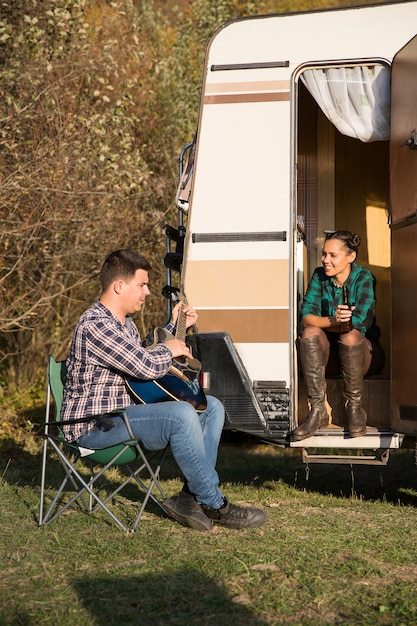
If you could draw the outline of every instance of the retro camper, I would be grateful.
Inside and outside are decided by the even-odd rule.
[[[242,18],[225,24],[215,33],[207,49],[197,133],[181,154],[177,205],[179,209],[179,228],[167,227],[167,264],[170,285],[180,284],[188,300],[199,312],[198,332],[189,337],[195,355],[202,363],[201,382],[206,392],[218,396],[225,404],[227,429],[246,432],[273,444],[301,448],[307,461],[332,459],[336,448],[338,460],[385,463],[390,449],[401,446],[405,435],[417,436],[417,2],[398,2],[364,7]],[[331,423],[304,441],[292,441],[291,432],[307,414],[307,400],[295,344],[300,331],[299,311],[305,289],[314,268],[321,264],[321,252],[326,230],[345,229],[360,233],[362,238],[358,262],[371,270],[377,280],[377,320],[386,357],[382,373],[365,380],[364,405],[368,415],[367,435],[352,439],[348,436],[341,390],[343,381],[337,377],[327,379],[327,399]]]

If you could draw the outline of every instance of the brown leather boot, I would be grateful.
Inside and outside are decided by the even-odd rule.
[[[366,424],[367,416],[365,411],[362,407],[363,384],[364,368],[364,351],[363,340],[358,344],[350,346],[339,342],[338,345],[342,374],[344,383],[344,396],[346,400],[348,423],[350,437],[358,437],[366,434]]]
[[[298,441],[302,440],[314,434],[319,427],[327,425],[329,420],[325,402],[326,383],[325,378],[325,367],[322,353],[320,340],[318,336],[314,336],[306,338],[300,338],[298,344],[300,358],[310,406],[310,410],[307,419],[292,432],[292,438]]]

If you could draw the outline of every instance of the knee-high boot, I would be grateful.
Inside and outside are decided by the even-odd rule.
[[[298,440],[302,440],[312,435],[321,426],[327,425],[329,420],[327,410],[325,404],[325,393],[326,389],[325,370],[320,340],[316,335],[308,338],[301,338],[298,343],[300,358],[310,406],[309,414],[305,422],[295,429],[292,434],[293,439]]]
[[[365,411],[362,407],[364,364],[364,349],[363,340],[361,343],[354,345],[346,345],[340,342],[338,344],[341,367],[344,384],[344,395],[346,402],[348,420],[348,424],[350,437],[358,437],[366,434],[366,424],[367,416]]]

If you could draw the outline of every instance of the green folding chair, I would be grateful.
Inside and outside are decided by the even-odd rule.
[[[62,431],[60,417],[66,373],[66,365],[64,361],[57,361],[50,355],[48,363],[47,390],[42,467],[39,526],[51,523],[65,511],[74,505],[90,513],[102,508],[123,531],[135,531],[149,500],[154,502],[166,514],[162,501],[166,496],[159,480],[160,470],[168,449],[168,445],[163,451],[148,453],[133,436],[131,440],[103,449],[93,450],[80,447],[66,441]],[[109,507],[108,503],[127,485],[133,481],[138,485],[142,500],[139,510],[131,526],[126,526]],[[50,463],[50,453],[54,451],[64,470],[64,477],[46,511],[48,496],[46,486],[47,467]],[[107,493],[105,498],[100,498],[98,491],[107,470],[116,466],[123,466],[128,475],[111,493]],[[89,471],[89,478],[84,478],[80,471],[87,464]],[[131,432],[127,417],[123,414],[129,434]],[[54,405],[55,419],[50,421]],[[154,489],[158,490],[160,498],[154,495]],[[87,417],[73,422],[88,421]]]

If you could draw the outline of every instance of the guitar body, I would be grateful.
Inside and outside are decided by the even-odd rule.
[[[145,380],[134,378],[128,378],[125,384],[135,401],[145,404],[175,400],[188,402],[199,412],[204,411],[207,406],[206,396],[199,383],[199,374],[202,366],[200,361],[194,358],[178,357],[173,360],[169,371],[163,377],[153,380]],[[146,346],[149,350],[158,344],[168,340],[177,338],[164,329],[157,327],[153,333],[153,342]]]
[[[199,373],[201,369],[202,365],[198,359],[192,358],[191,359],[184,357],[178,357],[174,359],[175,366],[179,368],[178,369],[186,371],[193,371]],[[153,341],[150,345],[146,345],[147,349],[150,349],[154,347],[158,344],[168,340],[178,338],[173,335],[163,328],[158,327],[153,330]]]
[[[206,410],[207,402],[204,392],[199,385],[198,379],[194,381],[185,379],[171,370],[168,373],[159,379],[149,381],[134,378],[130,378],[126,380],[127,387],[135,401],[145,404],[168,401],[185,401],[191,404],[199,412]]]

